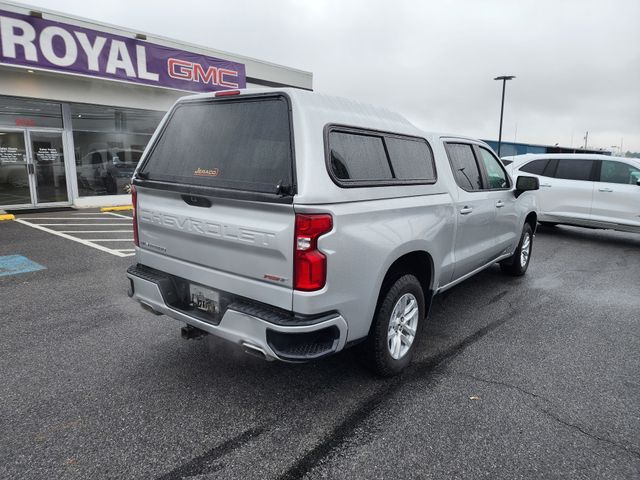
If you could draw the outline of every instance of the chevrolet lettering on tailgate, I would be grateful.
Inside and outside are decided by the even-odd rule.
[[[139,221],[149,223],[161,225],[168,228],[233,241],[243,242],[266,247],[270,246],[270,241],[275,238],[276,234],[272,232],[262,231],[248,228],[240,226],[200,220],[192,218],[166,214],[161,212],[144,209],[140,209],[138,213]]]

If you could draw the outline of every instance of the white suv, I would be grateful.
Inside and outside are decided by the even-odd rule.
[[[566,224],[596,228],[601,228],[640,233],[640,160],[632,158],[624,158],[593,154],[529,154],[512,157],[513,161],[507,168],[513,176],[523,173],[538,176],[541,189],[534,194],[538,197],[539,221],[543,224]]]

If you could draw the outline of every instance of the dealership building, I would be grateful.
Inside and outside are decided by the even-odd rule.
[[[7,2],[0,2],[0,209],[15,209],[71,206],[82,207],[130,204],[129,181],[147,143],[164,114],[176,99],[184,95],[228,89],[270,86],[312,89],[312,73],[241,56],[46,10],[31,8]]]

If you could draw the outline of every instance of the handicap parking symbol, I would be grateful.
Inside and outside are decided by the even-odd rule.
[[[46,269],[45,267],[28,259],[28,258],[21,255],[9,255],[7,256],[0,256],[0,277],[36,271]]]

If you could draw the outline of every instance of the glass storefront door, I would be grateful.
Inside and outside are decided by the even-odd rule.
[[[62,132],[27,131],[27,134],[30,142],[31,160],[34,167],[35,197],[35,206],[50,203],[68,202],[68,197],[63,147]]]
[[[0,131],[0,207],[5,206],[24,206],[33,204],[31,193],[28,156],[26,146],[25,133],[22,131]]]
[[[69,199],[67,189],[62,133],[57,131],[5,130],[0,130],[0,208],[17,207],[44,206],[52,204],[69,204]]]

